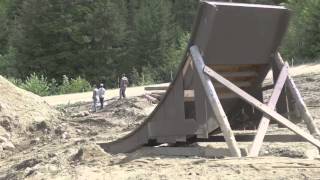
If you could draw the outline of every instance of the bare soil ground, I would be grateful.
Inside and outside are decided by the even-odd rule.
[[[262,157],[256,158],[220,158],[201,156],[170,156],[156,155],[150,149],[144,148],[128,154],[111,155],[103,151],[95,142],[104,141],[112,141],[132,131],[148,116],[155,106],[140,96],[132,96],[125,100],[118,101],[116,97],[107,100],[105,108],[95,113],[89,113],[91,102],[82,102],[69,105],[61,105],[56,108],[63,113],[53,121],[35,121],[26,126],[26,131],[17,135],[16,131],[7,130],[15,147],[7,149],[0,150],[0,179],[132,179],[320,179],[320,158],[306,159],[306,152],[315,149],[307,143],[273,143],[265,144],[261,153]],[[320,65],[312,65],[311,66],[295,67],[291,73],[309,107],[318,127],[320,128]],[[215,147],[219,144],[210,143],[203,145],[207,148]],[[272,130],[283,133],[288,131],[284,129],[277,130],[275,126]],[[61,96],[57,104],[61,104],[66,97]],[[91,93],[88,93],[86,97],[90,101]],[[0,124],[0,128],[4,125]],[[220,146],[224,146],[223,142]]]

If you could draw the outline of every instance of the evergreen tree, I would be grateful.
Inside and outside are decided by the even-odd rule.
[[[121,51],[121,43],[123,40],[125,25],[123,17],[119,12],[118,4],[110,0],[85,1],[79,0],[72,0],[68,1],[62,0],[26,0],[23,4],[21,14],[18,19],[19,23],[17,27],[18,31],[17,35],[14,39],[14,45],[17,49],[18,57],[17,67],[21,73],[20,77],[24,77],[31,72],[37,72],[41,74],[45,74],[50,79],[66,75],[69,77],[74,78],[80,75],[85,78],[92,79],[96,78],[105,81],[112,79],[108,74],[112,71],[114,62],[116,61]]]
[[[153,72],[158,75],[157,80],[164,80],[163,76],[166,72],[161,72],[161,68],[167,65],[170,60],[168,54],[171,47],[174,42],[175,44],[176,27],[173,21],[173,16],[171,13],[171,5],[169,1],[147,0],[141,1],[141,6],[136,15],[135,23],[136,31],[134,35],[134,45],[133,45],[135,54],[133,63],[138,67],[138,71],[141,72],[143,67],[150,67]]]
[[[178,0],[174,0],[173,3],[173,12],[175,15],[176,22],[178,23],[182,31],[182,33],[186,32],[190,32],[192,28],[193,22],[197,12],[197,7],[199,3],[199,1],[197,0],[182,0],[184,1]]]

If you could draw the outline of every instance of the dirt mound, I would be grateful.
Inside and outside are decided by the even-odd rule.
[[[43,122],[50,122],[54,120],[58,115],[60,113],[43,101],[41,97],[30,92],[24,90],[17,87],[7,80],[0,75],[0,132],[0,136],[6,133],[15,134],[12,132],[17,132],[22,133],[30,128],[30,126],[34,126]]]

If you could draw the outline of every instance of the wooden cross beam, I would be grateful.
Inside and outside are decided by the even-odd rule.
[[[230,151],[231,155],[237,157],[241,157],[241,153],[236,141],[232,130],[226,115],[221,104],[217,94],[213,85],[210,78],[205,74],[204,75],[203,69],[205,66],[204,62],[197,46],[191,46],[190,50],[192,57],[193,63],[195,67],[196,71],[199,76],[203,86],[209,103],[215,114],[224,137]]]
[[[270,122],[270,120],[268,117],[264,116],[263,116],[260,122],[257,133],[256,134],[254,140],[252,144],[249,148],[249,151],[248,156],[253,157],[259,156],[258,155],[260,150],[266,133]],[[275,85],[274,88],[273,92],[270,99],[269,98],[268,106],[274,110],[283,88],[285,83],[288,76],[288,64],[285,64],[282,68],[282,69]]]
[[[298,109],[302,115],[302,117],[307,125],[307,127],[310,133],[317,136],[320,136],[320,134],[319,130],[316,126],[311,115],[308,110],[305,103],[304,103],[303,99],[294,82],[292,78],[288,75],[287,82],[286,80],[286,85],[291,94],[294,99]],[[275,56],[275,61],[279,69],[283,66],[284,62],[280,54],[281,53],[277,53],[276,58]]]
[[[308,141],[319,148],[320,148],[320,141],[316,139],[311,135],[310,134],[305,132],[300,128],[276,112],[271,108],[264,104],[258,100],[229,81],[214,71],[210,68],[206,66],[205,66],[203,70],[207,74],[214,79],[224,85],[229,89],[238,95],[242,99],[250,104],[255,107],[267,116],[285,126],[292,131],[301,136]]]

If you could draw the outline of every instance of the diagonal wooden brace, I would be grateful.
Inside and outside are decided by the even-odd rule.
[[[286,82],[286,85],[291,94],[294,99],[298,109],[302,115],[302,117],[305,122],[310,133],[316,136],[320,136],[320,132],[318,128],[317,128],[311,115],[307,108],[306,104],[304,102],[302,97],[295,84],[293,80],[289,75]],[[275,61],[278,67],[279,68],[281,68],[283,66],[284,62],[280,54],[281,53],[277,53],[276,58],[275,56]]]
[[[205,66],[204,71],[208,75],[213,78],[220,83],[224,85],[229,89],[236,94],[242,99],[255,107],[267,116],[285,126],[289,129],[302,137],[317,147],[320,148],[320,141],[316,139],[311,135],[310,134],[305,132],[300,128],[276,112],[271,108],[261,102],[252,96],[235,85],[217,73],[209,67]]]
[[[263,142],[264,137],[266,133],[270,122],[270,118],[263,116],[260,122],[257,133],[252,144],[249,148],[249,151],[248,156],[253,157],[259,156],[258,155],[260,150]],[[282,68],[282,69],[274,87],[273,93],[272,94],[269,100],[268,105],[268,106],[274,110],[276,106],[278,100],[285,83],[288,76],[288,64],[285,64]]]
[[[205,66],[204,62],[197,46],[191,46],[190,50],[192,57],[193,63],[202,83],[203,86],[209,103],[213,110],[215,114],[224,137],[230,151],[231,155],[237,157],[241,157],[241,153],[236,141],[230,125],[226,115],[221,104],[217,94],[212,83],[210,79],[203,71],[203,69]]]

